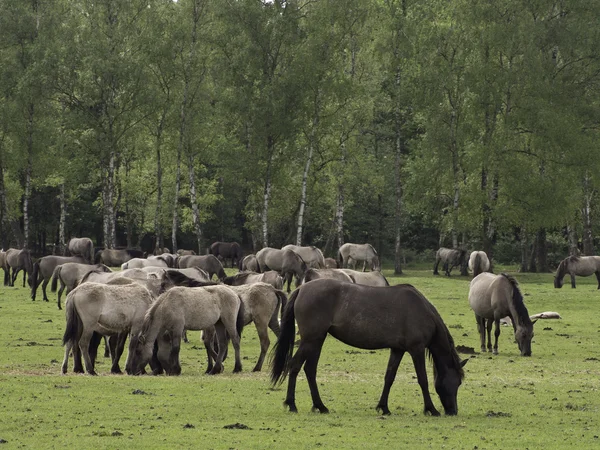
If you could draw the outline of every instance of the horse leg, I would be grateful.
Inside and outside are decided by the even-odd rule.
[[[106,358],[111,356],[111,348],[110,346],[108,337],[104,336],[104,341],[105,345],[104,352],[104,357]],[[114,354],[114,349],[113,352]]]
[[[86,371],[91,375],[97,375],[94,369],[94,365],[90,357],[89,348],[92,337],[93,332],[91,332],[84,330],[79,341],[79,348],[85,364]]]
[[[66,374],[68,370],[68,363],[69,355],[73,346],[71,341],[69,341],[65,343],[65,350],[64,357],[61,369],[62,374]]]
[[[111,336],[109,340],[110,341],[114,339],[115,341],[115,349],[112,360],[111,373],[116,374],[121,374],[122,372],[119,365],[119,362],[124,350],[124,346],[127,338],[127,333],[123,332],[118,334],[117,336]]]
[[[384,387],[379,401],[375,409],[385,415],[390,415],[391,413],[388,407],[388,399],[390,390],[396,376],[399,365],[404,355],[405,351],[397,349],[390,349],[390,355],[384,381]]]
[[[596,278],[597,276],[598,285],[598,289],[600,289],[600,271],[596,271],[598,272],[595,272]]]
[[[571,273],[570,275],[571,279],[571,284],[572,288],[574,288],[576,287],[575,278],[575,274]],[[596,272],[597,279],[599,280],[599,290],[600,288],[600,278],[598,278],[598,272]]]
[[[152,356],[149,365],[150,363],[150,367],[152,370],[152,374],[154,375],[158,375],[163,373],[164,371],[162,366],[159,361],[157,357],[158,345],[156,341],[155,342],[153,348]]]
[[[218,343],[218,353],[215,362],[214,366],[209,373],[211,375],[218,374],[222,372],[224,368],[222,363],[225,355],[225,351],[227,346],[227,342],[226,331],[223,323],[219,320],[214,326]],[[237,351],[236,356],[237,358]]]
[[[500,319],[494,319],[495,327],[495,334],[494,332],[495,340],[493,350],[493,354],[496,355],[498,354],[498,341],[500,334]],[[514,320],[513,323],[514,325]]]
[[[486,325],[487,331],[487,342],[488,340],[487,348],[488,352],[492,352],[492,344],[491,333],[494,321],[491,319],[487,319],[486,321],[487,327]]]
[[[11,277],[11,282],[10,286],[14,287],[14,284],[17,278],[18,274],[18,272],[21,270],[17,268],[18,269],[13,268],[12,279]]]
[[[366,265],[367,261],[365,260],[363,260],[363,265],[362,272],[365,272],[366,270]]]
[[[25,288],[27,275],[27,271],[25,270],[23,270],[23,280],[22,287]]]
[[[268,326],[273,332],[278,338],[281,332],[280,326],[278,318],[279,306],[273,313],[269,321]]]
[[[215,350],[215,337],[216,333],[214,327],[211,327],[202,331],[202,339],[207,353],[207,357],[208,365],[205,373],[209,373],[213,370],[214,364],[213,362],[217,360],[217,353]],[[218,345],[217,350],[218,352]]]
[[[283,404],[288,406],[290,412],[298,413],[295,401],[295,391],[298,374],[307,357],[307,346],[302,339],[300,344],[290,363],[290,369],[288,377],[288,385],[286,398]]]
[[[102,339],[102,335],[98,333],[94,332],[90,341],[89,351],[91,360],[93,365],[95,366],[96,359],[97,357],[98,347]]]
[[[484,318],[477,315],[475,315],[479,336],[480,338],[481,352],[486,352],[485,341],[485,320]]]
[[[291,272],[287,272],[285,275],[284,280],[284,287],[286,282],[287,282],[287,293],[289,294],[291,291],[291,284],[293,276]]]
[[[311,342],[305,346],[308,348],[304,370],[310,390],[313,403],[312,410],[318,409],[320,413],[330,413],[323,403],[318,390],[316,379],[317,367],[324,341],[326,336],[319,339],[311,341]]]
[[[189,343],[189,341],[187,335],[187,330],[184,330],[182,337],[182,338],[184,342],[185,343]]]
[[[181,375],[181,367],[179,359],[180,349],[183,330],[180,333],[174,332],[171,339],[171,347],[169,355],[169,361],[171,369],[170,375]]]
[[[255,320],[255,326],[259,337],[260,345],[261,349],[259,358],[253,370],[255,372],[261,371],[268,349],[270,345],[270,340],[268,334],[268,329],[267,325],[264,321],[260,320],[259,321]]]
[[[61,303],[61,297],[63,292],[65,288],[65,286],[61,281],[61,286],[58,292],[58,301],[57,299],[58,309],[61,310],[62,310]]]
[[[418,382],[422,391],[424,402],[424,413],[427,414],[428,412],[433,416],[440,416],[439,411],[435,407],[430,396],[427,377],[425,359],[425,353],[426,352],[422,351],[417,353],[411,353],[415,370],[417,375]]]
[[[433,275],[439,275],[438,269],[440,261],[437,257],[436,259],[433,270]]]
[[[49,301],[49,300],[47,296],[46,288],[50,280],[51,279],[44,279],[43,284],[42,282],[43,300],[47,302]]]

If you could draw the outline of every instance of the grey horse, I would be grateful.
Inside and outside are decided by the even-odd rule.
[[[112,272],[110,268],[103,264],[93,265],[74,262],[68,262],[66,263],[57,265],[54,269],[51,279],[51,292],[56,292],[58,287],[58,283],[60,280],[60,288],[58,291],[58,300],[57,298],[58,309],[62,309],[61,304],[61,296],[66,287],[66,294],[73,290],[80,282],[85,275],[94,270],[105,272]]]
[[[298,254],[291,250],[282,250],[269,247],[265,247],[259,251],[256,255],[260,268],[261,273],[270,270],[274,270],[279,272],[284,279],[284,285],[287,281],[287,293],[291,292],[291,282],[293,277],[295,277],[297,288],[301,283],[301,279],[303,278],[307,268],[306,264]]]
[[[65,256],[79,256],[85,259],[88,264],[93,264],[94,258],[94,248],[93,241],[89,238],[83,237],[81,238],[73,238],[69,240],[66,247]]]
[[[379,258],[377,253],[371,244],[360,244],[346,243],[341,246],[338,251],[338,257],[341,268],[346,268],[351,266],[355,270],[357,262],[363,262],[363,266],[362,271],[364,272],[368,263],[372,271],[381,269]]]
[[[32,280],[33,264],[30,252],[27,248],[21,250],[10,248],[6,251],[6,267],[4,284],[13,287],[19,273],[22,269],[24,271],[23,280],[23,287],[25,287],[26,277],[29,285],[32,286]],[[12,270],[12,276],[11,273],[11,268]]]
[[[198,267],[206,271],[212,280],[213,275],[216,275],[218,279],[222,280],[226,275],[223,267],[220,261],[213,255],[186,255],[178,257],[177,264],[178,268],[185,268]]]
[[[58,266],[67,263],[72,263],[87,264],[87,260],[79,256],[63,256],[49,255],[39,259],[33,264],[31,290],[31,297],[34,302],[36,298],[36,292],[39,285],[42,284],[43,300],[45,301],[49,301],[47,296],[46,287],[51,280],[55,269]]]
[[[299,246],[290,244],[283,247],[282,246],[282,250],[291,250],[298,254],[306,264],[308,268],[312,268],[321,269],[325,268],[325,260],[323,254],[321,250],[314,246]]]

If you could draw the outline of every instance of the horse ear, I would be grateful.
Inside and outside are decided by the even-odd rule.
[[[460,362],[461,367],[464,367],[467,363],[469,360],[470,359],[465,359]]]
[[[532,321],[532,325],[534,325],[537,321],[539,319],[536,319]]]

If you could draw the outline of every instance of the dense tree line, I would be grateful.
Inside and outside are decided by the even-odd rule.
[[[62,246],[70,236],[90,235],[99,246],[204,248],[213,240],[240,240],[248,249],[292,243],[318,245],[330,254],[345,241],[373,243],[401,274],[404,252],[432,249],[439,245],[477,247],[493,255],[503,241],[520,247],[521,270],[548,270],[548,239],[574,252],[594,253],[593,239],[598,227],[598,129],[600,117],[600,3],[578,0],[568,2],[507,0],[491,2],[420,0],[297,0],[293,1],[227,0],[26,0],[0,2],[0,217],[3,245],[26,246],[44,253],[54,244]]]

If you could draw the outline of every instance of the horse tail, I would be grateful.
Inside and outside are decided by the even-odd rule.
[[[56,292],[57,290],[58,281],[62,267],[62,265],[58,265],[54,270],[52,275],[51,288],[51,292]]]
[[[276,289],[275,293],[278,299],[278,307],[274,313],[275,315],[283,317],[283,315],[288,299],[285,293],[281,290]]]
[[[273,349],[271,355],[271,374],[270,378],[273,385],[281,384],[289,372],[293,351],[295,336],[296,332],[295,327],[295,318],[294,305],[299,293],[299,289],[295,289],[288,301],[282,316],[281,325],[281,332]]]
[[[94,259],[94,263],[96,264],[103,263],[102,258],[102,251],[104,250],[98,250],[95,255]]]
[[[236,330],[238,334],[238,335],[241,339],[242,332],[244,327],[244,321],[245,307],[243,302],[241,298],[240,299],[240,305],[236,321]]]
[[[341,268],[343,268],[343,256],[340,250],[338,248],[337,257],[338,267]]]
[[[79,316],[75,308],[73,298],[68,298],[65,305],[66,325],[65,332],[63,336],[63,346],[70,342],[76,345],[77,337],[79,336],[80,324],[81,324]]]
[[[218,269],[217,277],[218,275],[219,280],[222,280],[227,276],[222,266]]]
[[[482,273],[482,260],[481,256],[479,252],[477,252],[475,256],[475,260],[473,266],[473,277],[475,277],[481,273]]]
[[[36,261],[33,265],[32,274],[30,278],[32,282],[31,283],[31,296],[32,300],[35,300],[36,296],[36,292],[38,285],[39,263],[40,265],[39,261]]]

